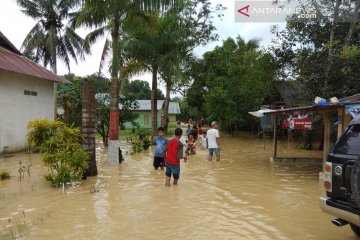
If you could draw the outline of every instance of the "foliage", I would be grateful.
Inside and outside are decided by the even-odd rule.
[[[37,120],[29,121],[27,125],[28,131],[27,135],[26,135],[29,146],[33,147],[33,151],[37,152],[41,150],[41,145],[52,137],[59,127],[64,127],[64,123],[57,121],[50,122],[49,120],[45,119],[35,119]]]
[[[273,40],[271,51],[277,62],[280,67],[277,77],[282,80],[297,80],[301,82],[304,90],[303,93],[307,98],[313,100],[315,96],[321,96],[325,98],[336,96],[339,98],[353,95],[359,93],[360,89],[360,83],[359,79],[360,69],[358,64],[360,59],[359,44],[360,46],[360,30],[359,25],[349,21],[339,21],[333,24],[334,5],[330,2],[324,1],[301,1],[302,5],[315,7],[318,11],[317,15],[321,21],[299,21],[296,17],[292,16],[288,18],[286,27],[283,31],[274,25],[272,32],[276,36]],[[353,16],[354,8],[354,1],[344,0],[341,4],[339,11],[339,18]],[[330,35],[334,33],[332,41],[330,41]]]
[[[87,158],[88,160],[88,154],[81,148],[81,134],[79,129],[66,126],[65,124],[57,121],[53,122],[50,122],[46,120],[36,120],[28,123],[28,130],[29,128],[28,137],[29,141],[35,141],[42,155],[42,159],[44,163],[48,168],[48,172],[45,176],[45,179],[53,186],[65,186],[65,184],[72,183],[76,181],[79,181],[88,167]]]
[[[211,21],[214,10],[211,7],[210,1],[206,0],[199,1],[191,0],[183,1],[168,9],[165,12],[153,11],[148,14],[150,26],[146,28],[143,23],[138,24],[124,25],[123,54],[131,61],[135,61],[139,62],[144,66],[143,69],[152,71],[152,90],[156,90],[158,82],[158,72],[167,84],[167,91],[166,95],[168,100],[171,91],[175,88],[176,81],[182,78],[174,77],[174,75],[180,75],[181,62],[188,58],[189,53],[197,46],[207,43],[210,40],[216,39],[217,35],[212,31],[216,30]],[[156,134],[156,108],[152,113],[152,133]],[[153,106],[156,106],[156,96],[152,96]],[[222,9],[217,6],[215,11]]]
[[[63,61],[70,71],[70,57],[77,63],[78,58],[83,59],[85,50],[83,46],[84,41],[73,29],[65,25],[71,10],[78,4],[78,0],[53,0],[49,1],[37,0],[17,0],[18,5],[20,6],[23,13],[37,21],[35,25],[27,35],[22,45],[23,54],[29,58],[36,62],[42,61],[45,67],[49,65],[56,74],[57,64],[57,57]]]
[[[110,122],[109,124],[110,114],[110,110],[109,106],[110,98],[109,94],[99,94],[96,98],[96,110],[97,120],[96,129],[98,133],[102,136],[105,147],[108,147],[107,141],[109,130]],[[130,122],[134,127],[138,127],[138,123],[136,121],[138,114],[132,111],[133,110],[138,108],[138,104],[135,100],[134,96],[130,95],[129,97],[121,96],[119,98],[119,102],[121,106],[119,124],[123,130],[126,122]]]
[[[0,167],[0,180],[4,180],[10,178],[10,171],[8,171],[4,169],[1,169]]]
[[[64,108],[64,114],[63,121],[69,125],[72,125],[77,127],[81,127],[82,111],[82,78],[69,74],[64,77],[73,82],[69,85],[61,84],[58,85],[58,96],[59,102]],[[109,132],[109,128],[110,110],[109,106],[110,100],[110,96],[108,92],[110,91],[110,80],[96,74],[94,74],[87,77],[86,78],[95,82],[96,105],[97,113],[96,111],[97,121],[96,128],[98,133],[102,136],[104,145],[107,146],[107,140]],[[136,120],[138,115],[130,110],[137,109],[138,106],[133,95],[119,97],[119,102],[121,106],[119,117],[120,127],[124,127],[124,122],[131,122],[133,126],[137,126]]]
[[[138,128],[133,135],[134,142],[133,140],[132,145],[132,153],[139,153],[149,148],[151,144],[150,137],[151,137],[150,130],[146,129],[142,129]]]
[[[252,40],[245,42],[240,36],[235,39],[228,38],[222,45],[204,54],[203,59],[199,59],[193,62],[193,66],[190,73],[193,80],[193,84],[187,92],[186,99],[185,110],[192,116],[196,118],[204,118],[208,122],[214,120],[221,121],[222,129],[231,133],[240,128],[249,128],[254,122],[247,112],[260,108],[263,104],[271,102],[271,100],[277,97],[275,85],[275,75],[276,67],[271,56],[258,48],[258,40]]]
[[[143,80],[133,80],[128,83],[124,91],[125,96],[129,96],[131,95],[137,100],[147,100],[151,99],[151,90],[150,86],[148,82]],[[164,100],[165,98],[164,94],[163,93],[160,89],[157,89],[157,98],[160,100]]]

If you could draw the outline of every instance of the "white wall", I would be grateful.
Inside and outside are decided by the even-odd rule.
[[[0,153],[3,152],[5,146],[9,146],[8,151],[20,151],[26,149],[26,141],[27,125],[28,121],[40,118],[46,118],[50,120],[54,120],[54,83],[51,81],[28,76],[3,70],[0,69]],[[24,90],[37,91],[37,96],[24,95]]]

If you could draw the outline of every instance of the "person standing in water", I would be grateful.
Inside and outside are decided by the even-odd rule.
[[[183,144],[180,140],[181,136],[182,136],[183,132],[181,128],[176,128],[175,131],[175,138],[174,138],[169,141],[168,142],[164,152],[165,163],[166,167],[166,171],[165,173],[166,177],[165,186],[170,186],[171,178],[172,176],[173,178],[173,185],[177,185],[179,177],[180,177],[180,160],[183,159],[185,163],[187,160],[187,156],[183,157],[183,148],[184,148]]]
[[[159,127],[158,130],[157,134],[158,134],[156,138],[155,136],[153,143],[155,146],[155,150],[153,166],[156,171],[160,166],[161,170],[163,170],[165,165],[164,160],[164,151],[167,144],[168,140],[165,136],[164,138],[165,131],[163,127]]]
[[[208,160],[210,161],[212,160],[213,152],[215,152],[217,161],[220,161],[220,149],[219,138],[218,123],[215,121],[214,120],[211,124],[211,128],[207,131],[206,138],[206,145],[208,149],[209,153]]]

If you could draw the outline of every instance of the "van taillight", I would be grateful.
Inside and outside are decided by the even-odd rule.
[[[324,166],[324,187],[326,191],[331,192],[332,192],[332,163],[330,162],[326,162]]]

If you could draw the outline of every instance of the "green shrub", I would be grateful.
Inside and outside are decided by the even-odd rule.
[[[146,129],[137,129],[133,135],[134,140],[132,143],[132,153],[138,153],[148,149],[151,145],[151,141],[150,139],[151,137],[150,130]]]
[[[52,122],[46,119],[37,119],[33,121],[29,121],[27,126],[28,130],[28,132],[26,136],[27,137],[28,145],[30,149],[36,152],[40,152],[40,146],[52,136],[53,136],[56,131],[59,127],[63,127],[65,124],[62,122],[58,121],[54,121]]]
[[[41,153],[43,161],[48,170],[44,178],[53,186],[64,186],[69,183],[80,181],[84,173],[88,168],[88,164],[87,162],[88,156],[87,152],[82,149],[81,143],[82,137],[81,139],[80,129],[69,127],[62,123],[56,121],[52,122],[38,121],[42,124],[29,124],[29,128],[28,139],[34,142],[36,142],[37,146]]]
[[[10,172],[4,169],[0,169],[0,180],[4,180],[10,178]]]

